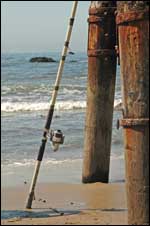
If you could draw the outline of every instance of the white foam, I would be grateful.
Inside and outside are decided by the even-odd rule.
[[[48,110],[50,105],[49,103],[45,102],[34,103],[28,102],[13,102],[9,101],[1,104],[1,111],[4,112],[11,112],[28,111],[39,111]],[[85,109],[86,107],[86,101],[57,101],[56,104],[55,109],[58,110],[66,110],[81,109]],[[121,110],[122,108],[122,103],[121,99],[117,99],[119,100],[115,100],[114,107],[115,110]]]
[[[81,94],[85,91],[81,91],[77,89],[71,89],[73,90],[65,88],[64,87],[63,92],[66,94]]]
[[[78,109],[82,109],[86,108],[86,101],[66,101],[62,102],[64,101],[60,101],[56,103],[56,110],[67,110]]]
[[[114,102],[114,109],[117,110],[122,110],[122,106],[123,108],[122,103],[122,99],[116,99]]]
[[[5,102],[1,104],[1,111],[4,112],[10,112],[27,111],[39,111],[48,110],[50,105],[50,104],[45,102],[41,103],[22,102],[13,102],[15,103],[9,102]],[[86,106],[86,102],[84,101],[58,101],[56,104],[55,109],[58,110],[65,110],[80,109],[84,109]]]
[[[11,90],[11,88],[7,86],[2,86],[1,90],[2,92],[5,91],[6,92]]]
[[[124,159],[124,155],[123,154],[121,155],[114,155],[114,153],[111,157],[111,160],[123,160]]]
[[[49,159],[44,159],[43,161],[43,165],[45,166],[58,165],[75,164],[82,163],[83,159],[82,158],[78,158],[74,159],[70,158],[61,160],[58,160],[54,158],[47,158]],[[35,159],[22,159],[24,160],[16,161],[15,160],[10,163],[2,163],[2,169],[6,168],[4,167],[10,168],[15,167],[13,168],[26,167],[30,167],[35,165],[36,161]],[[114,154],[112,155],[111,156],[111,160],[122,160],[124,159],[124,155],[123,154],[119,155]]]
[[[48,165],[50,164],[57,165],[59,165],[67,163],[68,164],[69,163],[70,164],[77,163],[82,161],[82,159],[71,159],[59,160],[52,159],[48,160],[44,163]]]
[[[43,165],[46,166],[55,165],[70,164],[74,164],[82,162],[82,159],[69,159],[59,160],[52,158],[50,159],[44,159],[43,161]],[[19,162],[15,162],[15,161],[11,163],[6,164],[2,164],[2,169],[3,169],[7,167],[7,169],[10,168],[14,167],[12,168],[27,167],[34,166],[36,162],[36,160],[32,159],[25,159]]]

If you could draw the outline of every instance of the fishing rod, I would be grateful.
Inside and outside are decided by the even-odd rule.
[[[31,209],[33,198],[34,200],[34,192],[36,184],[39,171],[46,145],[48,137],[51,124],[54,111],[55,104],[58,92],[61,79],[65,61],[66,58],[70,40],[73,26],[76,12],[78,3],[78,1],[74,1],[73,4],[70,18],[65,41],[66,39],[62,52],[62,56],[59,65],[55,83],[50,104],[49,112],[48,113],[46,123],[44,128],[43,135],[41,142],[41,146],[40,146],[38,155],[37,159],[33,176],[31,183],[30,190],[29,188],[29,193],[27,201],[26,206],[27,209]]]

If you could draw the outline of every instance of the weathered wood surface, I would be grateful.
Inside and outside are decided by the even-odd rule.
[[[84,158],[83,167],[83,172],[82,179],[83,183],[99,182],[108,182],[109,176],[110,153],[111,145],[112,123],[113,114],[114,96],[115,89],[116,67],[116,54],[115,50],[116,38],[115,12],[116,8],[115,2],[111,1],[92,1],[89,11],[89,22],[88,45],[88,73],[87,96],[87,106],[85,128]]]

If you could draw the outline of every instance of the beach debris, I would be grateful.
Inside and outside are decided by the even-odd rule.
[[[75,203],[71,202],[69,203],[72,205]]]
[[[38,200],[40,203],[40,201],[44,203],[46,203],[46,200],[41,198],[39,198]]]
[[[43,63],[48,62],[56,62],[53,58],[43,57],[34,57],[30,59],[29,62],[36,62],[40,63],[45,62]]]
[[[20,217],[15,217],[7,221],[9,222],[13,222],[22,220],[22,218]]]

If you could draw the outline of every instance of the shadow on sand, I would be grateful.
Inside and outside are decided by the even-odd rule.
[[[73,210],[68,210],[60,211],[53,209],[49,208],[51,209],[46,208],[48,209],[32,209],[28,211],[29,210],[2,210],[1,213],[1,219],[3,220],[10,219],[14,218],[14,220],[17,219],[15,220],[22,218],[42,218],[53,217],[66,215],[70,215],[79,214],[80,212],[81,211]]]

